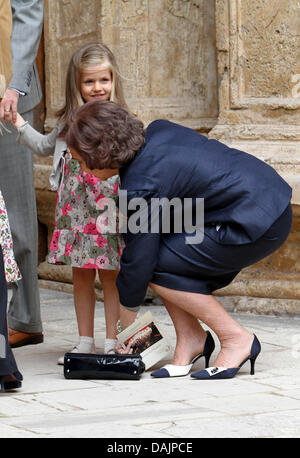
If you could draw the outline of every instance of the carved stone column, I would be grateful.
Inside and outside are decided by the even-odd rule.
[[[209,135],[222,141],[227,144],[250,153],[262,159],[274,167],[293,188],[293,198],[294,222],[292,231],[286,243],[274,254],[265,260],[242,272],[232,284],[223,290],[221,294],[235,294],[274,298],[300,299],[300,233],[300,151],[299,146],[300,132],[300,3],[296,0],[220,0],[216,0],[216,27],[219,88],[219,104],[220,110],[218,122]]]
[[[103,0],[101,20],[102,39],[115,52],[124,80],[125,94],[131,109],[136,112],[146,123],[156,118],[166,118],[199,130],[208,131],[216,123],[217,113],[217,90],[215,44],[214,0],[115,0]]]

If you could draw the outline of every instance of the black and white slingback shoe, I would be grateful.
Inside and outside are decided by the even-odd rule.
[[[234,368],[218,367],[210,367],[200,371],[191,374],[191,377],[195,379],[205,380],[218,379],[229,379],[234,377],[238,372],[243,365],[250,359],[251,367],[250,374],[254,376],[254,368],[256,359],[259,354],[261,350],[261,346],[259,341],[254,334],[254,337],[251,348],[250,354],[239,366]]]

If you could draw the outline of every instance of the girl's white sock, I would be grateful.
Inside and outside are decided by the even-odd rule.
[[[96,353],[94,338],[86,336],[80,336],[79,339],[79,343],[76,345],[72,351],[72,353]]]
[[[116,339],[112,339],[106,338],[104,344],[104,353],[107,354],[111,354],[115,353],[115,349],[117,342],[117,340]]]

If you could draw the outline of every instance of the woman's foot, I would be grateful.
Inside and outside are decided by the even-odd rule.
[[[181,366],[185,366],[190,364],[193,359],[199,354],[203,353],[204,348],[207,337],[207,333],[203,330],[193,335],[191,334],[188,339],[178,340],[176,346],[173,358],[171,362],[172,365]]]
[[[242,366],[249,360],[251,369],[249,374],[254,375],[255,371],[255,362],[261,350],[261,345],[259,341],[255,335],[253,335],[251,347],[250,351],[247,356],[234,367],[216,366],[210,367],[192,374],[191,373],[191,378],[203,380],[230,379],[234,377],[239,371]]]
[[[169,364],[156,371],[152,372],[151,376],[159,378],[174,377],[184,376],[188,374],[192,368],[193,364],[201,357],[205,357],[205,367],[208,367],[210,357],[215,348],[215,344],[210,332],[207,332],[203,350],[199,353],[191,360],[189,364],[185,365],[181,365]]]
[[[253,334],[244,329],[238,333],[229,337],[222,339],[221,344],[221,349],[214,363],[214,367],[224,367],[233,368],[237,367],[249,356],[254,337]]]

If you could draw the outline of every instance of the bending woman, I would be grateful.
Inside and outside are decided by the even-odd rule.
[[[164,377],[186,375],[191,369],[193,362],[201,356],[205,356],[207,366],[214,347],[213,337],[203,329],[198,319],[214,331],[220,342],[221,348],[213,367],[191,375],[195,378],[203,379],[232,378],[248,359],[251,363],[251,373],[254,373],[254,363],[260,351],[260,344],[257,338],[230,316],[213,295],[214,291],[229,284],[242,269],[257,262],[277,250],[286,239],[291,229],[292,213],[290,202],[291,188],[272,167],[253,156],[229,147],[213,139],[208,139],[192,130],[165,120],[158,120],[151,123],[146,130],[145,137],[142,122],[114,103],[93,101],[79,108],[72,121],[67,127],[66,142],[79,153],[90,169],[118,168],[121,180],[121,196],[126,190],[128,224],[127,233],[123,234],[126,246],[121,259],[121,268],[117,281],[121,304],[134,312],[142,304],[149,284],[162,299],[173,321],[178,339],[172,363],[153,373],[153,377]],[[172,212],[169,231],[164,231],[161,206],[154,207],[156,203],[170,204],[174,198],[183,205]],[[187,201],[193,210],[188,228],[181,231],[176,227],[181,210],[183,215]],[[204,199],[204,225],[197,225],[201,199]],[[190,233],[191,228],[195,228],[195,234]]]

